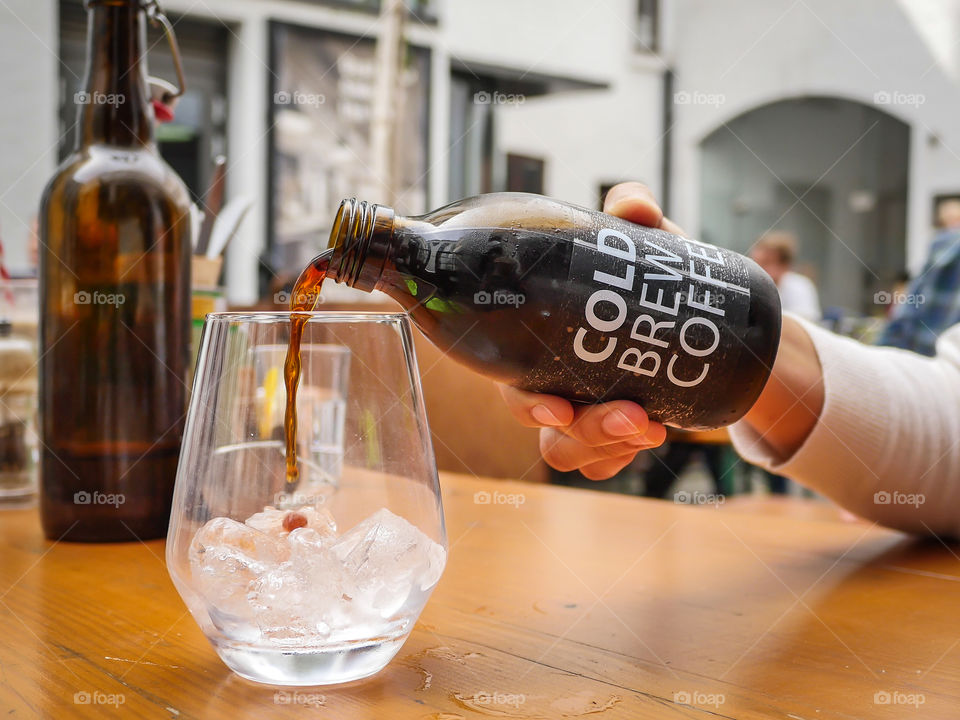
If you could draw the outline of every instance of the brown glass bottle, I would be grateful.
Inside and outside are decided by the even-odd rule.
[[[389,208],[351,200],[342,202],[331,235],[328,277],[366,291],[381,290],[400,303],[427,337],[452,358],[496,380],[531,391],[555,394],[584,403],[629,398],[642,404],[654,419],[688,429],[712,428],[735,422],[752,406],[766,382],[777,351],[781,321],[780,300],[774,283],[754,262],[734,252],[634,224],[615,217],[540,196],[518,193],[498,193],[463,200],[420,217],[400,218]]]
[[[41,257],[40,390],[40,504],[43,527],[47,538],[86,541],[121,541],[162,537],[166,531],[186,408],[190,305],[190,242],[189,198],[183,183],[158,155],[153,136],[154,119],[146,80],[144,12],[138,0],[89,0],[88,64],[84,90],[73,98],[79,105],[77,146],[45,188],[40,208]]]

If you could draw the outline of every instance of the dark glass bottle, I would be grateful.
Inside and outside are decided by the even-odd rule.
[[[346,199],[341,205],[330,238],[329,277],[365,291],[381,290],[400,303],[427,337],[455,360],[496,380],[531,391],[555,394],[588,403],[627,398],[641,403],[655,419],[683,428],[704,429],[730,424],[745,414],[759,395],[772,367],[779,341],[781,310],[775,283],[754,262],[734,252],[634,224],[615,217],[540,196],[517,193],[497,193],[463,200],[420,217],[399,217],[389,208]]]
[[[84,89],[73,98],[79,105],[77,146],[47,185],[41,203],[40,478],[42,522],[47,538],[86,541],[120,541],[163,537],[166,531],[186,408],[190,306],[190,237],[189,198],[183,183],[159,156],[153,137],[154,118],[145,69],[145,18],[140,0],[89,0],[87,70]]]

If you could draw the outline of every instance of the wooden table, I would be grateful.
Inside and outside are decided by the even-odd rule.
[[[459,720],[485,716],[531,718],[790,718],[797,720],[960,717],[960,564],[956,551],[936,541],[918,542],[868,524],[793,517],[783,510],[772,516],[726,508],[690,507],[588,491],[447,476],[442,477],[451,551],[446,572],[414,632],[393,663],[378,676],[346,686],[296,690],[255,685],[231,674],[215,655],[176,594],[164,567],[162,542],[99,546],[44,542],[33,510],[0,513],[0,711],[4,717],[282,718],[291,717]],[[475,504],[475,492],[499,492],[490,504]],[[96,700],[101,704],[76,704],[75,698]]]

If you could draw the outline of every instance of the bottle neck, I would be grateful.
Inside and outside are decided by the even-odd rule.
[[[329,276],[339,282],[369,293],[376,289],[393,241],[396,216],[392,208],[348,198],[341,203],[331,233],[329,245],[334,251],[330,261]]]
[[[78,148],[99,144],[127,147],[143,147],[153,144],[154,118],[149,98],[145,58],[146,36],[145,15],[139,0],[88,0],[87,70],[83,89],[73,97],[79,108],[79,123]]]

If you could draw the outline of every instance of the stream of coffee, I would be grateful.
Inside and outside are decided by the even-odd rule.
[[[284,380],[286,392],[286,401],[284,421],[286,464],[286,481],[287,491],[292,490],[298,484],[299,474],[297,463],[297,418],[296,397],[301,371],[300,345],[304,326],[309,319],[308,313],[314,309],[318,303],[320,290],[327,273],[333,249],[325,251],[313,259],[300,275],[293,288],[290,299],[290,337],[284,367]]]

